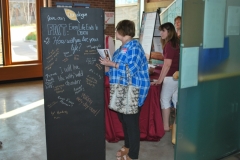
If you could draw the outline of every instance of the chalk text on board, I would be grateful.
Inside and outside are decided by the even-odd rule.
[[[85,91],[84,87],[81,85],[79,87],[75,88],[74,89],[75,94],[77,94],[83,91]]]
[[[75,78],[73,74],[71,73],[69,73],[66,77],[66,79],[74,79]]]
[[[65,36],[66,35],[66,31],[67,25],[65,24],[48,24],[47,27],[48,31],[48,35],[64,35]]]
[[[47,79],[57,75],[57,73],[55,71],[54,73],[48,74],[45,75]]]
[[[79,71],[76,73],[72,73],[77,77],[82,77],[83,75],[83,71],[81,71],[83,70]]]
[[[77,46],[77,44],[74,45],[73,43],[71,46],[71,52],[72,50],[74,55],[76,51],[80,51],[82,44],[80,42]]]
[[[78,85],[81,84],[81,80],[68,81],[68,79],[65,83],[65,85],[70,86],[74,85]]]
[[[50,39],[51,38],[47,37],[46,38],[44,41],[44,43],[48,45],[49,43],[50,45]]]
[[[88,38],[85,38],[83,35],[82,40],[84,42],[88,42]]]
[[[97,116],[97,115],[100,111],[101,110],[94,109],[94,108],[89,105],[91,105],[93,101],[87,94],[83,93],[82,93],[81,97],[77,97],[76,100],[82,104],[86,111],[88,109],[90,112],[96,116]]]
[[[58,116],[59,115],[64,114],[68,114],[68,111],[60,110],[62,111],[57,111]]]
[[[95,46],[90,45],[86,46],[86,48],[95,49],[101,48],[101,47],[100,43],[99,45],[93,45]]]
[[[91,65],[95,63],[96,62],[96,58],[86,58],[87,65],[88,64],[90,64]]]
[[[60,103],[66,106],[68,106],[72,107],[74,104],[75,103],[68,98],[64,98],[60,96],[58,96],[58,98],[60,101]]]
[[[45,68],[46,70],[50,70],[51,68],[54,64],[54,62],[52,62],[52,63],[46,66]]]
[[[86,80],[86,82],[89,86],[94,87],[95,87],[96,83],[97,85],[97,80],[93,77],[92,77],[89,75],[87,75]]]
[[[87,15],[87,13],[82,13],[78,12],[77,15],[77,17],[81,17],[79,18],[84,19]]]
[[[55,45],[61,44],[65,44],[65,40],[61,40],[60,37],[60,36],[56,37],[53,37],[54,41],[53,44],[57,44]]]
[[[74,56],[74,60],[79,60],[79,58],[80,56],[75,54]]]
[[[72,54],[71,54],[68,52],[63,52],[64,57],[70,57],[74,55]]]
[[[93,102],[89,96],[84,93],[82,93],[81,97],[89,103],[92,104],[92,102]]]
[[[52,102],[47,105],[49,109],[50,108],[51,108],[59,102],[56,101],[54,101]]]
[[[100,70],[102,69],[102,65],[101,65],[97,63],[96,64],[95,66]]]
[[[68,40],[67,41],[66,39],[67,43],[72,43],[76,44],[81,42],[81,39],[79,39],[74,37]]]
[[[65,17],[52,17],[48,15],[47,18],[48,21],[65,21]]]
[[[98,42],[98,38],[90,38],[90,43],[94,42]]]
[[[54,83],[54,78],[52,77],[48,77],[50,78],[45,77],[45,83],[52,84]]]
[[[47,59],[47,63],[50,63],[55,60],[56,62],[57,60],[57,56],[59,53],[59,49],[57,48],[56,50],[52,50],[52,51],[48,53],[50,55],[45,59]]]
[[[80,101],[80,103],[84,108],[85,106],[85,111],[87,109],[93,114],[96,116],[97,116],[97,115],[100,111],[101,110],[97,110],[93,108],[90,106],[89,105],[86,100],[85,102],[84,99],[80,98],[82,97],[77,97],[76,99],[79,103]]]
[[[58,76],[58,79],[61,83],[61,81],[65,81],[64,76],[63,78],[60,74],[60,76]]]
[[[54,90],[57,94],[60,93],[64,92],[63,86],[64,87],[66,85],[62,84],[57,86],[56,87],[55,85]]]
[[[94,71],[93,69],[89,69],[89,72],[91,72],[97,76],[100,78],[98,79],[102,79],[102,76]]]

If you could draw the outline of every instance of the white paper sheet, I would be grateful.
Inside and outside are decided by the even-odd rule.
[[[154,13],[149,13],[146,15],[146,19],[144,25],[143,32],[143,36],[139,38],[141,39],[140,42],[141,43],[147,58],[148,59],[149,59],[151,50],[152,40],[154,32],[156,17],[156,12],[152,12]]]
[[[205,2],[204,21],[204,26],[203,35],[204,33],[203,42],[203,48],[222,48],[224,44],[224,32],[225,16],[226,4],[226,0],[206,0]]]
[[[97,49],[98,52],[102,58],[109,58],[109,60],[113,60],[112,59],[109,49]]]
[[[199,47],[192,47],[188,48],[182,48],[182,58],[180,78],[181,85],[180,88],[186,88],[199,85],[198,84],[198,70],[199,52]]]
[[[226,31],[227,29],[226,34],[229,35],[239,35],[240,31],[240,7],[236,6],[230,6],[228,7],[227,22],[227,26]]]
[[[157,52],[163,53],[162,45],[160,41],[161,39],[161,37],[153,37],[153,39],[154,51]]]
[[[159,28],[160,24],[159,14],[157,14],[156,17],[155,27],[154,32],[154,36],[160,36],[160,32]]]

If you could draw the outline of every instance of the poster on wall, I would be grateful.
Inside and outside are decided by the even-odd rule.
[[[226,31],[227,33],[225,34],[230,35],[239,35],[240,31],[240,7],[236,6],[230,6],[228,7],[227,20],[227,27]]]
[[[114,21],[114,12],[105,12],[105,24],[115,24]]]
[[[204,33],[203,40],[203,48],[223,48],[224,42],[224,31],[225,19],[221,17],[225,17],[226,4],[226,0],[218,1],[220,0],[208,0],[210,1],[205,1],[204,20],[204,26],[203,35]]]
[[[157,31],[156,31],[158,28],[160,24],[159,16],[157,12],[152,12],[146,13],[148,12],[143,12],[142,20],[141,25],[140,33],[139,38],[139,40],[144,50],[146,56],[148,60],[150,59],[150,55],[152,47],[153,38],[155,35],[160,36],[160,34],[159,30]]]

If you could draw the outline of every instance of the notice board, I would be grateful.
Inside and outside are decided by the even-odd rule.
[[[105,140],[104,105],[104,67],[98,62],[99,56],[96,48],[104,48],[104,13],[102,9],[84,8],[73,8],[69,9],[59,8],[41,8],[41,14],[42,48],[43,72],[43,78],[45,117],[46,133],[47,155],[47,160],[81,160],[86,160],[105,159]]]
[[[159,45],[160,43],[160,32],[158,29],[160,25],[160,21],[158,12],[143,12],[142,17],[140,33],[139,38],[140,36],[139,40],[144,50],[146,56],[149,61],[150,57],[150,56],[152,48],[153,39],[154,37],[158,37],[159,41]]]

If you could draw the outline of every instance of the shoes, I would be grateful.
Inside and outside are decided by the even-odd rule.
[[[123,156],[121,160],[138,160],[136,159],[131,159],[128,155],[124,155],[126,156]]]
[[[126,159],[127,160],[132,160],[127,154]]]
[[[124,158],[125,158],[129,151],[129,148],[126,148],[124,145],[120,150],[117,152],[116,157],[117,157],[117,160],[125,160]],[[124,157],[125,156],[125,157]]]

